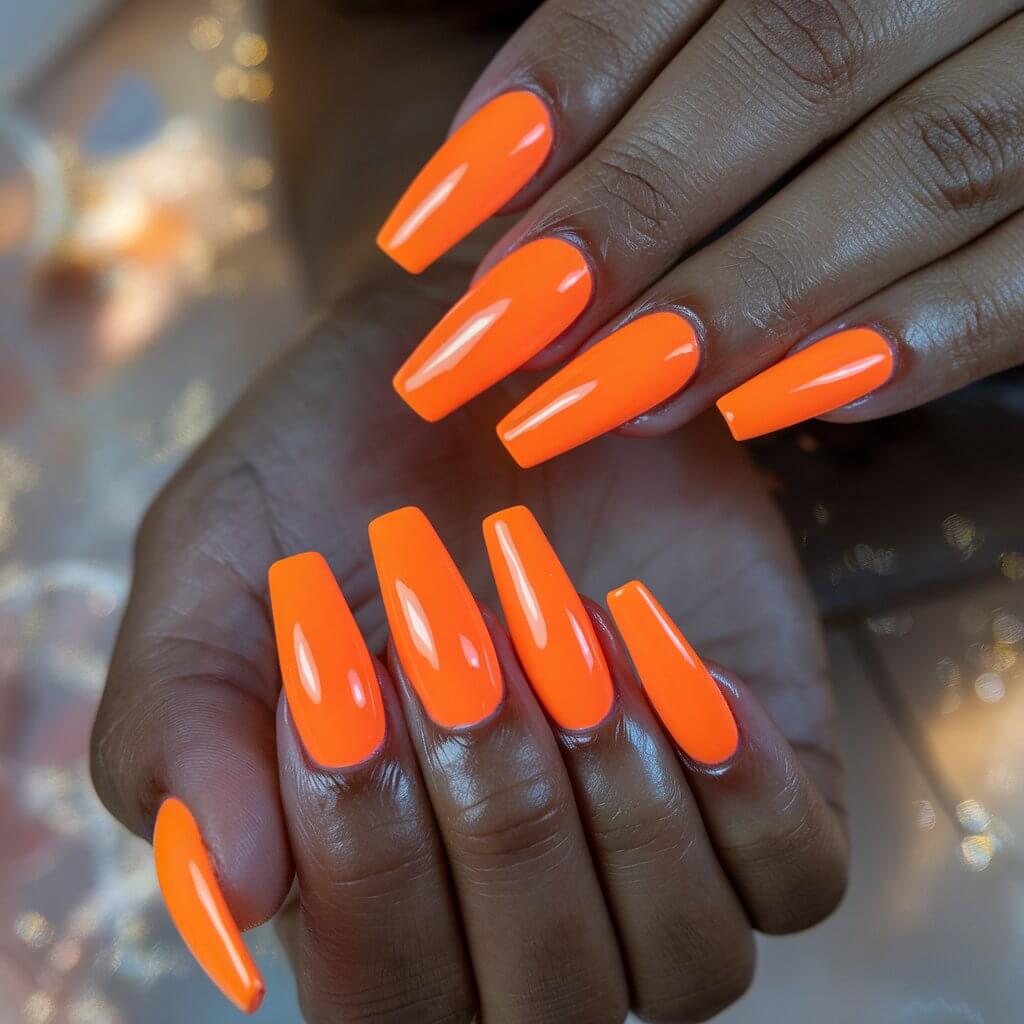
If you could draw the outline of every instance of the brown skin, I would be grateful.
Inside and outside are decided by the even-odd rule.
[[[751,930],[782,932],[807,927],[828,914],[841,896],[848,870],[833,712],[819,627],[788,538],[756,474],[717,419],[700,419],[683,432],[642,445],[611,437],[526,474],[504,457],[489,425],[525,388],[509,382],[440,424],[426,427],[392,394],[387,382],[402,357],[465,284],[474,263],[452,260],[415,281],[386,268],[367,242],[378,195],[441,124],[452,99],[440,86],[411,131],[382,139],[372,111],[351,109],[353,62],[330,60],[325,28],[340,30],[355,54],[382,23],[320,12],[312,38],[291,37],[308,60],[278,80],[302,101],[288,124],[304,170],[295,190],[305,258],[320,268],[321,292],[336,296],[322,322],[263,377],[158,498],[140,530],[132,591],[93,735],[93,773],[102,800],[135,833],[149,838],[159,799],[171,792],[188,802],[206,838],[229,903],[243,927],[278,912],[297,871],[300,897],[281,917],[304,1011],[310,1022],[453,1022],[620,1022],[629,1004],[649,1020],[703,1020],[740,995],[753,973]],[[370,518],[404,504],[419,504],[431,518],[478,597],[494,605],[479,524],[486,514],[518,502],[533,507],[581,592],[597,595],[637,574],[647,580],[702,654],[736,674],[718,676],[739,724],[742,746],[726,766],[709,772],[679,756],[655,719],[603,614],[591,607],[615,679],[617,698],[610,718],[585,735],[562,735],[547,721],[524,679],[502,627],[489,618],[509,695],[497,715],[453,740],[428,722],[387,644],[386,628],[365,533]],[[327,773],[308,761],[282,700],[265,584],[267,566],[282,556],[311,548],[326,555],[371,646],[388,662],[378,668],[389,720],[386,744],[369,762]],[[464,90],[496,38],[476,27],[448,28],[448,91]],[[356,162],[331,149],[302,146],[304,117],[314,126],[327,109],[366,150]],[[427,30],[410,21],[409,38],[391,24],[388,45],[420,54]]]
[[[879,324],[896,347],[896,372],[868,399],[831,414],[838,421],[866,420],[909,408],[1024,360],[1024,272],[1024,0],[631,0],[547,0],[501,50],[461,103],[456,124],[503,91],[526,88],[546,99],[554,116],[556,145],[546,165],[508,206],[518,219],[481,261],[477,273],[537,236],[558,235],[578,244],[594,269],[594,300],[576,322],[529,365],[549,368],[643,312],[667,308],[689,309],[703,342],[700,373],[681,393],[620,429],[631,435],[657,435],[686,423],[725,393],[801,345],[852,324]]]

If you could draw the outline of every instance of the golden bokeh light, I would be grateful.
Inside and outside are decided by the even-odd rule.
[[[261,64],[266,60],[268,53],[268,44],[263,36],[254,32],[241,32],[235,40],[232,48],[233,56],[237,63],[243,67],[252,68]]]
[[[240,164],[237,175],[239,184],[242,188],[253,191],[258,191],[266,188],[273,182],[274,170],[270,161],[262,157],[249,157]]]
[[[222,23],[218,18],[207,15],[197,17],[192,21],[189,31],[189,41],[196,50],[203,51],[210,51],[216,49],[222,42],[224,38],[224,28]]]

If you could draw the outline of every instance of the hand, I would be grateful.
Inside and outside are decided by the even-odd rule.
[[[382,399],[376,384],[407,341],[441,310],[451,293],[403,282],[398,290],[371,288],[348,300],[258,384],[160,496],[140,529],[133,585],[93,735],[93,772],[98,792],[114,814],[140,836],[151,837],[158,807],[169,809],[158,853],[165,869],[190,884],[177,842],[195,842],[191,864],[205,864],[183,803],[195,818],[212,863],[207,895],[222,893],[230,915],[218,941],[234,950],[230,920],[249,928],[277,912],[297,871],[300,903],[288,916],[301,1003],[309,1021],[470,1021],[552,1021],[620,1024],[632,991],[636,1009],[650,1020],[695,1020],[737,997],[752,977],[751,929],[787,932],[819,921],[838,901],[847,875],[841,787],[823,653],[815,616],[778,517],[748,465],[714,419],[643,448],[612,438],[524,478],[471,414],[425,431],[394,396]],[[265,574],[275,559],[311,548],[324,553],[373,650],[383,650],[386,628],[365,534],[371,518],[412,502],[425,509],[476,593],[487,596],[482,516],[518,502],[533,507],[581,590],[599,594],[639,572],[683,625],[694,648],[746,681],[715,670],[741,739],[736,755],[715,769],[678,755],[641,694],[606,617],[591,607],[618,696],[609,718],[588,732],[570,734],[548,724],[499,625],[487,618],[507,695],[494,717],[453,736],[425,715],[395,654],[376,672],[387,720],[383,747],[359,766],[329,770],[308,757],[281,694]],[[228,990],[247,1009],[259,1001],[258,979],[234,974]],[[510,400],[508,385],[494,390],[494,403]]]
[[[452,137],[408,191],[378,236],[381,247],[403,266],[416,272],[499,208],[523,214],[484,260],[474,288],[424,341],[395,378],[400,393],[425,419],[438,419],[521,365],[548,368],[585,345],[586,351],[501,420],[497,432],[520,465],[531,466],[613,428],[635,435],[659,434],[685,423],[717,400],[736,438],[752,437],[820,414],[843,422],[878,417],[921,403],[1022,360],[1024,313],[1024,22],[1022,0],[671,0],[610,4],[593,0],[547,0],[502,49],[463,102]]]

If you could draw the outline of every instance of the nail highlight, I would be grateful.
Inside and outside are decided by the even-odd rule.
[[[374,664],[344,596],[323,556],[312,551],[276,561],[269,569],[268,578],[277,646],[285,693],[300,736],[311,758],[327,769],[355,765],[370,756],[384,741],[385,715]]]
[[[515,506],[485,518],[483,525],[486,547],[510,634],[528,679],[550,716],[564,729],[589,729],[604,719],[612,705],[613,693],[611,678],[592,623],[572,583],[532,513],[524,506]]]
[[[406,507],[374,519],[368,529],[384,604],[395,647],[406,674],[430,717],[442,727],[453,728],[471,725],[483,720],[497,708],[503,696],[503,681],[490,634],[476,602],[446,548],[421,509]]]
[[[727,760],[737,750],[738,730],[730,709],[716,682],[676,625],[641,581],[632,581],[607,594],[608,606],[622,635],[651,704],[678,746],[694,760],[713,765]]]
[[[158,882],[171,917],[187,947],[200,965],[228,999],[243,1012],[251,1013],[258,1009],[264,994],[264,982],[243,941],[216,879],[213,866],[196,823],[185,803],[171,796],[161,804],[156,820],[154,834],[154,855]]]
[[[719,399],[717,405],[735,439],[745,440],[778,430],[834,410],[863,397],[886,383],[892,375],[895,357],[887,339],[876,330],[858,327],[833,334],[766,369]]]
[[[497,425],[498,436],[517,463],[524,468],[536,465],[619,426],[673,396],[690,381],[699,364],[699,346],[693,324],[677,313],[663,311],[639,317],[592,346],[534,391]]]
[[[446,314],[415,350],[395,376],[393,384],[400,397],[424,419],[435,422],[508,375],[559,336],[582,313],[590,298],[592,285],[589,267],[580,250],[566,241],[550,237],[536,240],[511,253],[495,266]]]
[[[507,203],[533,178],[548,156],[553,143],[552,119],[546,104],[531,91],[512,91],[496,97],[475,113],[451,135],[419,173],[392,211],[376,238],[380,248],[406,270],[419,273]]]

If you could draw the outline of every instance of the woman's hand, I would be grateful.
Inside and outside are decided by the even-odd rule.
[[[1023,360],[1024,350],[1024,5],[1019,0],[727,0],[547,0],[502,49],[463,102],[454,133],[402,199],[378,236],[383,250],[416,272],[499,208],[522,215],[484,260],[474,287],[426,338],[395,377],[400,395],[426,419],[437,420],[521,365],[550,367],[583,347],[587,350],[501,419],[497,433],[520,465],[534,465],[610,429],[646,436],[678,427],[717,401],[736,438],[750,437],[818,415],[844,421],[863,420],[908,408]]]
[[[630,1001],[647,1020],[681,1021],[707,1016],[742,993],[753,972],[751,929],[786,932],[816,923],[836,905],[847,874],[841,787],[821,639],[788,539],[752,471],[714,418],[643,447],[613,439],[524,477],[510,461],[495,458],[497,443],[483,425],[514,396],[509,384],[441,427],[424,431],[395,396],[381,396],[377,383],[407,344],[448,302],[438,275],[432,297],[411,281],[354,295],[267,375],[190,461],[153,506],[139,534],[133,586],[93,736],[93,775],[104,802],[132,831],[149,838],[162,805],[159,864],[185,901],[194,900],[192,865],[206,884],[207,911],[221,891],[230,914],[217,934],[222,984],[247,1009],[258,1003],[259,983],[233,941],[231,919],[249,928],[278,911],[297,871],[299,900],[286,917],[302,1005],[309,1021],[620,1022]],[[323,552],[373,650],[383,651],[387,629],[365,529],[372,518],[412,502],[426,510],[475,594],[490,599],[481,519],[520,502],[533,508],[580,590],[598,594],[641,574],[701,652],[746,682],[714,670],[740,739],[735,754],[713,767],[683,753],[640,692],[607,616],[590,606],[615,695],[610,713],[589,730],[567,731],[545,716],[503,629],[487,614],[503,695],[495,712],[476,725],[453,732],[427,714],[403,655],[375,668],[385,726],[383,743],[359,765],[328,768],[310,758],[296,711],[283,702],[266,579],[272,562],[304,550]],[[331,574],[298,587],[316,609],[338,600]],[[635,619],[625,630],[640,668],[648,643],[637,644]],[[318,632],[305,623],[313,659],[326,658]],[[188,813],[192,814],[210,856],[208,875]],[[439,550],[430,538],[417,548],[417,566]]]

